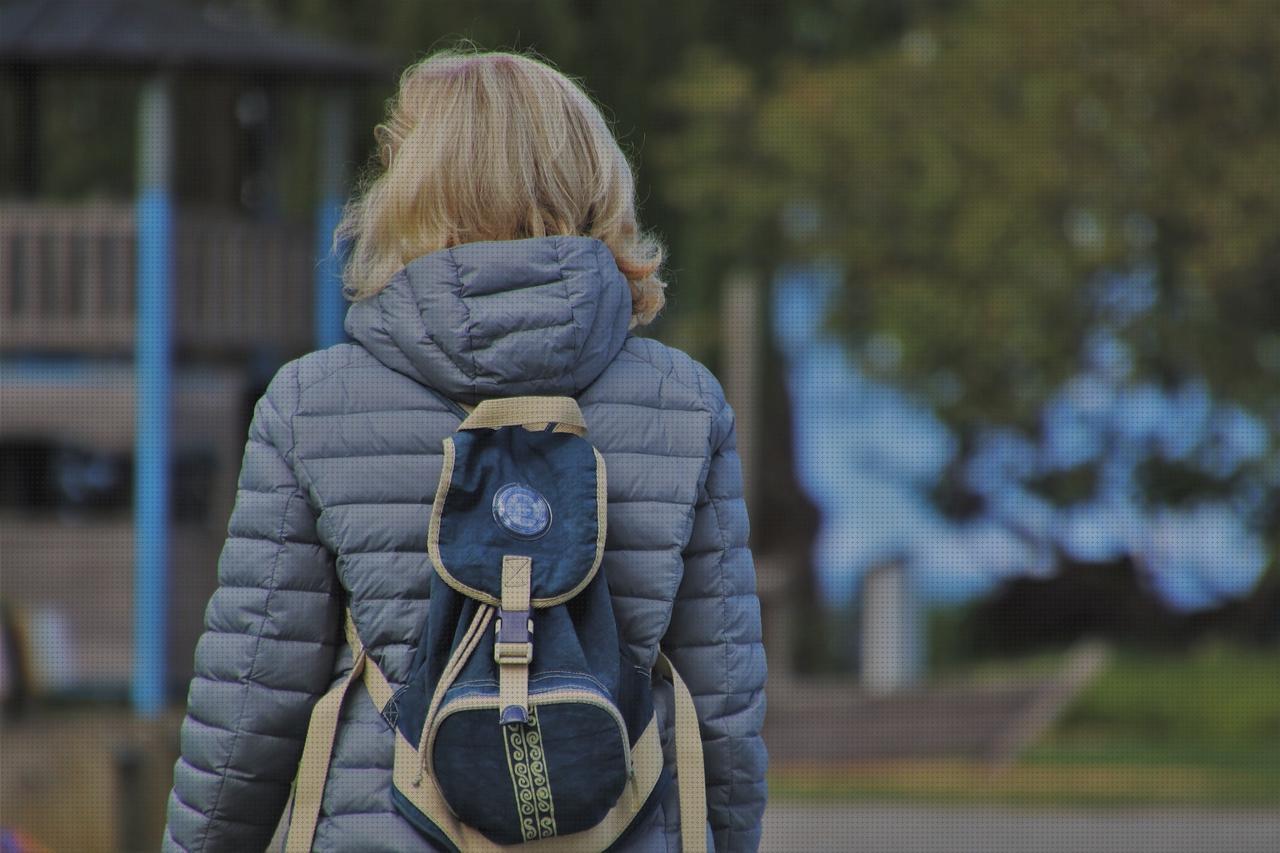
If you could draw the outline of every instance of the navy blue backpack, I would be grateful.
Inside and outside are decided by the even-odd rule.
[[[444,463],[428,522],[427,545],[433,572],[428,613],[406,683],[395,692],[366,653],[347,612],[347,638],[355,658],[350,675],[316,704],[295,787],[287,851],[311,849],[341,704],[350,685],[360,677],[396,734],[392,801],[399,812],[430,840],[452,850],[604,851],[615,845],[655,807],[671,777],[663,762],[648,662],[634,661],[620,636],[602,566],[607,524],[607,488],[604,458],[588,440],[581,411],[570,397],[516,397],[485,400],[444,441]],[[706,850],[706,806],[700,735],[689,691],[661,653],[654,669],[676,687],[676,743],[684,850]]]

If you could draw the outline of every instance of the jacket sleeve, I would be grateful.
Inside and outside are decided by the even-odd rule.
[[[689,687],[697,708],[703,742],[709,816],[717,851],[753,851],[759,846],[766,795],[766,752],[761,733],[765,710],[764,688],[766,671],[753,559],[748,543],[749,526],[732,409],[718,392],[711,433],[711,456],[703,490],[699,496],[691,538],[684,551],[685,571],[663,646]]]
[[[218,562],[218,586],[206,610],[204,631],[195,650],[195,663],[168,809],[163,849],[167,851],[261,851],[268,845],[287,801],[315,700],[327,689],[338,642],[339,618],[334,561],[317,537],[315,516],[292,470],[292,421],[299,395],[296,362],[282,369],[255,408],[226,541]]]

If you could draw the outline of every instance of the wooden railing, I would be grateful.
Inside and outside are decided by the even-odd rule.
[[[132,205],[116,203],[70,205],[0,202],[0,351],[129,351],[134,341],[136,230]],[[178,209],[174,220],[174,343],[182,350],[202,353],[251,350],[265,346],[289,355],[312,347],[312,287],[316,260],[311,230],[302,225],[251,222],[223,214]]]

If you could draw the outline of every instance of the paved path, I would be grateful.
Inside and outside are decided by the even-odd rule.
[[[1277,853],[1280,849],[1280,812],[1220,812],[1191,809],[1089,810],[1022,810],[1010,808],[883,805],[814,806],[780,803],[771,807],[766,815],[762,851],[878,853]]]

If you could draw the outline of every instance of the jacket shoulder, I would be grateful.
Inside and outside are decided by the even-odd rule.
[[[360,347],[349,344],[340,344],[324,349],[310,352],[286,362],[277,369],[263,397],[281,411],[296,408],[304,390],[349,366],[357,356],[355,352]]]
[[[264,397],[280,411],[288,414],[288,409],[303,414],[332,414],[353,411],[376,411],[404,399],[428,398],[424,406],[446,410],[445,405],[416,380],[397,371],[381,362],[359,343],[346,342],[308,353],[286,363],[279,368]]]
[[[636,381],[641,376],[649,380],[638,387],[646,387],[656,380],[659,390],[657,404],[664,408],[678,407],[703,411],[718,419],[727,405],[723,387],[710,369],[681,349],[651,338],[629,335],[612,367],[623,374],[624,383],[637,390]]]
[[[287,363],[280,369],[281,374],[291,370],[296,377],[298,389],[305,390],[340,373],[364,366],[371,366],[377,362],[360,345],[351,343],[341,343],[326,348],[310,352]]]

